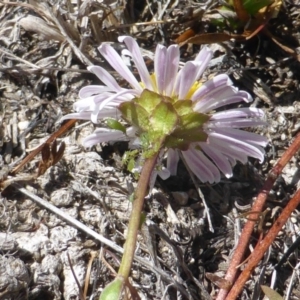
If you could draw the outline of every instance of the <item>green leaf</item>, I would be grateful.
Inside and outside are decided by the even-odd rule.
[[[151,132],[152,130],[158,132],[159,132],[164,136],[169,134],[175,129],[178,122],[178,117],[171,103],[162,101],[156,106],[151,115],[150,120],[151,126]]]
[[[284,298],[279,294],[275,291],[269,287],[265,285],[261,285],[261,288],[266,296],[270,299],[268,300],[283,300]]]
[[[106,121],[107,126],[111,129],[118,130],[124,133],[125,134],[126,134],[126,130],[125,126],[124,126],[118,121],[112,118],[107,118]]]
[[[123,278],[116,278],[116,279],[107,285],[102,292],[100,296],[99,300],[116,300],[120,299],[121,293],[123,288],[123,284],[124,282]]]
[[[122,115],[123,118],[132,125],[133,125],[144,131],[146,131],[150,129],[149,116],[148,112],[140,105],[139,104],[134,102],[135,101],[127,101],[129,102],[124,102],[119,105],[119,110],[121,111]]]

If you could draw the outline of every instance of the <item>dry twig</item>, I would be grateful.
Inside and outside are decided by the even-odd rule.
[[[276,180],[289,160],[293,157],[300,147],[300,134],[299,132],[294,141],[282,156],[277,163],[271,170],[265,183],[254,204],[252,210],[256,212],[262,212],[262,210],[268,195],[274,184]],[[239,266],[243,259],[244,254],[249,243],[249,240],[254,228],[256,222],[249,219],[245,225],[236,248],[226,275],[225,278],[228,281],[232,283],[235,281],[236,274]],[[224,300],[229,290],[221,289],[218,295],[217,300]],[[274,236],[273,239],[274,240],[276,236]],[[228,298],[228,299],[234,299],[232,298]]]

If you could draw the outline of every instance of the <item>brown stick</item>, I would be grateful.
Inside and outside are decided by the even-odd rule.
[[[251,210],[258,212],[262,212],[263,207],[265,203],[267,197],[274,183],[280,174],[287,163],[298,150],[300,147],[300,133],[298,133],[294,141],[282,156],[277,163],[271,170],[265,183],[254,204]],[[236,277],[238,267],[242,261],[252,233],[255,225],[255,221],[248,220],[244,227],[237,246],[234,253],[225,278],[229,282],[233,283]],[[224,300],[229,290],[221,289],[216,299],[217,300]]]
[[[300,203],[300,190],[299,188],[294,196],[289,202],[264,238],[256,247],[250,256],[248,263],[245,268],[242,272],[232,288],[229,293],[226,299],[229,300],[233,300],[237,298],[239,294],[242,290],[246,281],[247,281],[250,276],[252,272],[259,262],[263,257],[268,248],[272,243],[275,239],[277,235],[290,216],[293,211]]]

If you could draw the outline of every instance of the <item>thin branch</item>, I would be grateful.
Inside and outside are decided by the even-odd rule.
[[[265,183],[254,204],[251,210],[257,212],[262,212],[265,202],[269,193],[272,188],[274,183],[288,162],[299,149],[300,147],[300,133],[298,133],[294,141],[282,156],[277,163],[271,170]],[[225,279],[233,284],[235,280],[238,269],[238,267],[243,260],[245,252],[248,246],[251,235],[253,231],[255,225],[255,221],[248,220],[244,227],[244,228],[240,237],[239,242],[231,260]],[[216,300],[224,300],[229,290],[221,289],[218,295]]]
[[[229,300],[235,300],[243,289],[244,285],[249,278],[251,274],[254,269],[258,264],[263,257],[265,253],[269,247],[275,239],[277,235],[288,219],[292,213],[300,203],[300,188],[289,202],[275,222],[263,240],[256,246],[254,250],[251,254],[249,258],[248,263],[245,268],[242,272],[230,291],[226,299]]]

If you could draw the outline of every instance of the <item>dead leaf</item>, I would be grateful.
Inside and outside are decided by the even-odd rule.
[[[62,157],[65,149],[65,144],[64,142],[60,143],[59,147],[57,149],[57,143],[55,139],[51,145],[51,149],[49,144],[45,144],[42,150],[41,149],[42,159],[39,164],[37,176],[43,175],[46,171],[50,167],[55,165]]]
[[[232,284],[232,283],[225,279],[215,274],[211,273],[206,273],[205,276],[213,283],[217,286],[222,289],[229,290],[231,288]]]
[[[269,300],[281,300],[285,299],[281,296],[275,291],[269,287],[265,285],[261,285],[261,289],[262,289],[265,295],[265,296],[269,298]]]
[[[65,39],[53,25],[48,24],[43,20],[41,18],[29,15],[29,16],[23,18],[19,21],[19,25],[23,27],[26,31],[31,31],[43,36],[46,40],[56,40],[62,43]]]

